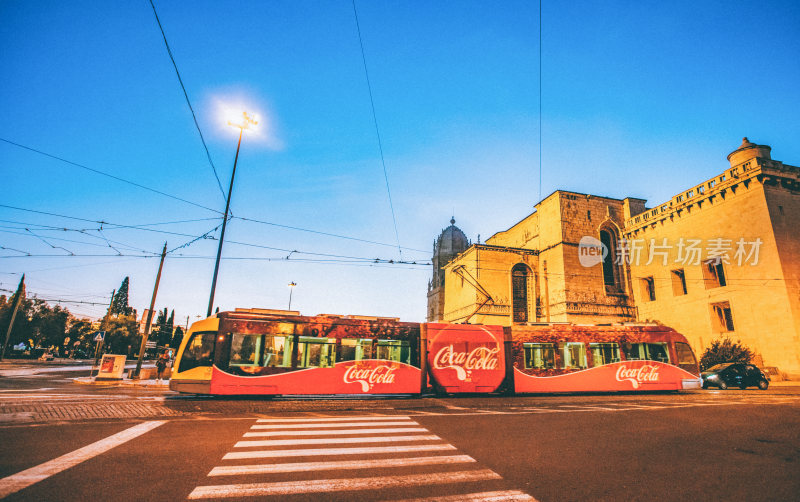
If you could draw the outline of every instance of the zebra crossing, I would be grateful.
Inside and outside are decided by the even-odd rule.
[[[536,501],[523,491],[502,489],[502,477],[492,470],[479,466],[476,460],[431,432],[409,416],[367,416],[289,418],[260,418],[222,458],[222,465],[215,466],[208,474],[209,483],[198,486],[187,496],[191,500],[224,499],[254,497],[279,499],[292,496],[309,496],[318,499],[398,500],[395,494],[422,488],[436,496],[413,499],[402,498],[403,502],[456,501]]]

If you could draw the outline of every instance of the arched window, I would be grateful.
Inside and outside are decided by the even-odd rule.
[[[530,274],[530,269],[525,264],[519,263],[512,268],[512,321],[515,323],[523,323],[528,322],[528,278]]]
[[[606,294],[620,294],[624,293],[622,270],[618,263],[617,235],[611,230],[607,229],[600,230],[600,241],[608,252],[603,259],[602,265],[605,290]]]

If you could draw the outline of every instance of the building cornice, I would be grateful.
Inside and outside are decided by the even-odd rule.
[[[794,166],[786,165],[781,162],[763,158],[752,158],[731,168],[716,176],[679,193],[666,202],[632,217],[626,220],[623,232],[628,235],[650,227],[654,227],[658,223],[673,219],[684,211],[691,211],[694,206],[701,208],[704,203],[717,197],[725,198],[729,193],[735,194],[737,189],[743,185],[746,189],[753,182],[775,185],[779,184],[788,189],[794,191],[800,190],[800,168]]]

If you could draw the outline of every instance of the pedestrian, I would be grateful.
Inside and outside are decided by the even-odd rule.
[[[168,363],[170,359],[169,352],[164,350],[164,353],[160,355],[156,362],[157,374],[157,384],[164,378],[164,373]]]

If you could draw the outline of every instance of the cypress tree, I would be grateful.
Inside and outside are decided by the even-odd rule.
[[[161,336],[164,326],[166,319],[166,309],[162,310],[164,311],[159,310],[155,323],[152,326],[150,335],[149,340],[159,340]]]
[[[126,315],[133,315],[134,311],[128,304],[129,282],[129,277],[126,276],[113,298],[109,314],[113,316]]]

